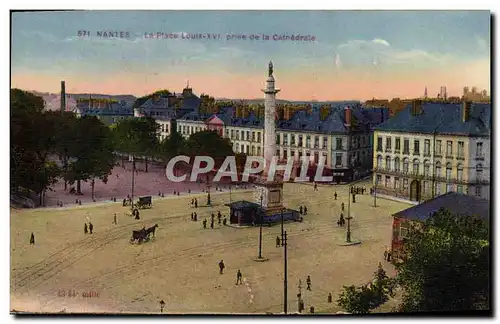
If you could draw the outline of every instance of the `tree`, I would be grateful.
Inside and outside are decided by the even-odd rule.
[[[158,151],[159,142],[157,137],[158,125],[154,119],[150,117],[142,117],[138,118],[130,118],[121,120],[114,129],[114,138],[115,148],[119,151],[133,156],[134,158],[140,156],[145,156],[146,160],[146,173],[148,170],[148,156],[156,155]]]
[[[403,300],[399,311],[409,312],[428,311],[461,311],[490,309],[489,302],[490,285],[489,276],[490,272],[489,263],[489,230],[487,221],[475,216],[464,216],[454,215],[446,209],[440,209],[427,219],[423,224],[411,226],[409,237],[405,243],[405,255],[402,263],[398,266],[399,276],[399,283],[403,289]]]
[[[92,197],[93,199],[95,177],[107,182],[107,177],[111,172],[115,164],[115,159],[113,151],[112,139],[110,130],[97,118],[93,116],[85,116],[76,120],[73,136],[76,142],[69,149],[69,154],[73,160],[69,164],[66,176],[69,183],[77,183],[76,193],[81,195],[81,181],[92,180]]]
[[[43,204],[43,194],[56,180],[59,175],[59,168],[54,162],[50,160],[50,156],[55,153],[57,124],[54,112],[44,112],[44,103],[42,98],[18,89],[11,89],[11,146],[10,150],[11,158],[10,164],[11,178],[11,188],[13,192],[18,193],[21,188],[28,192],[32,191],[39,195],[40,200],[40,204]]]
[[[174,157],[182,154],[185,149],[186,144],[184,138],[177,131],[173,131],[169,136],[160,143],[159,148],[159,156],[164,160],[165,165]]]
[[[345,309],[347,311],[354,314],[365,314],[387,302],[388,298],[393,296],[394,286],[395,288],[395,280],[388,277],[381,264],[380,263],[377,270],[374,274],[374,279],[370,283],[357,287],[353,285],[351,286],[344,286],[342,291],[337,301],[338,305]]]

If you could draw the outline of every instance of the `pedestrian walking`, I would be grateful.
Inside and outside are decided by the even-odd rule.
[[[90,221],[89,224],[89,231],[91,235],[93,232],[93,225]]]
[[[238,270],[237,273],[237,278],[236,285],[241,284],[242,284],[242,274],[240,270]]]
[[[307,288],[307,290],[311,291],[311,279],[309,274],[306,280]]]
[[[280,247],[281,245],[280,238],[278,235],[276,238],[276,247]]]
[[[223,271],[225,267],[223,260],[222,259],[219,263],[219,266],[220,272],[218,273],[223,274]]]
[[[332,303],[332,294],[330,293],[329,292],[328,297],[327,299],[328,303]]]
[[[207,226],[206,228],[207,222],[207,221],[205,218],[203,221],[203,226],[206,230]]]
[[[225,216],[223,219],[223,224],[224,226],[227,225],[227,219]]]
[[[341,210],[344,211],[345,206],[343,202],[341,205]]]
[[[114,213],[113,225],[114,223],[116,226],[117,222],[117,215],[118,214]]]
[[[198,213],[194,212],[194,221],[197,221],[197,214]]]
[[[388,253],[387,248],[384,252],[384,260],[387,261],[388,255]]]
[[[194,199],[191,199],[191,207],[195,206],[194,205]]]
[[[34,234],[32,231],[30,238],[30,245],[34,245],[35,243],[35,239]]]
[[[212,218],[210,226],[212,230],[213,228],[214,230],[214,221]]]
[[[196,197],[195,199],[195,208],[199,207],[198,206],[198,202]]]
[[[88,234],[88,228],[86,222],[84,225],[84,234]]]
[[[192,211],[191,216],[191,221],[195,220],[194,219],[194,214]]]
[[[307,215],[307,208],[308,207],[304,206],[304,215]]]
[[[318,183],[314,182],[314,191],[318,191],[317,184]]]
[[[387,261],[390,262],[391,262],[392,252],[390,251],[388,251],[387,257]]]
[[[337,194],[335,191],[334,195],[334,199],[337,200]]]
[[[303,213],[303,209],[301,205],[299,208],[299,213],[302,214]]]

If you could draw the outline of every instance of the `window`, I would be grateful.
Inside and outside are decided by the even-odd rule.
[[[459,141],[457,145],[457,156],[458,158],[462,158],[463,160],[464,156],[464,143],[463,141]]]
[[[436,162],[435,171],[436,169],[435,173],[436,178],[437,177],[441,177],[441,164],[438,160],[438,162]]]
[[[303,146],[303,139],[302,135],[299,135],[298,142],[298,146],[301,147]]]
[[[280,143],[280,134],[276,134],[276,144],[279,145]]]
[[[446,180],[450,180],[451,179],[452,167],[451,163],[447,163],[446,166]]]
[[[398,152],[400,151],[400,138],[398,137],[396,137],[395,142],[395,151]]]
[[[259,132],[257,132],[257,142],[261,142],[261,133]]]
[[[231,133],[230,137],[233,138],[234,138],[234,130],[231,130],[230,135]]]
[[[261,154],[261,148],[259,145],[257,148],[257,155],[260,156]]]
[[[409,139],[404,139],[403,155],[404,154],[409,154]]]
[[[482,187],[480,186],[476,186],[475,189],[475,193],[476,197],[481,197],[482,195]]]
[[[447,191],[446,189],[447,194],[449,192],[453,192],[453,184],[449,183],[448,183],[446,187]]]
[[[400,181],[399,177],[395,177],[394,180],[394,187],[395,189],[399,189],[400,185],[399,181],[400,183]]]
[[[408,179],[406,178],[404,179],[403,180],[403,190],[407,190],[408,188]]]
[[[380,184],[382,181],[382,176],[380,175],[376,175],[376,185]]]
[[[437,195],[438,197],[441,193],[441,183],[436,183],[435,188],[436,197]]]
[[[239,134],[239,130],[236,130],[236,139],[239,140],[240,138]]]
[[[476,158],[483,158],[483,144],[482,142],[478,142],[476,145]]]
[[[420,142],[419,140],[414,140],[414,148],[413,153],[414,155],[418,155],[420,154],[419,150],[419,146]]]
[[[403,171],[404,173],[408,173],[409,171],[409,163],[408,159],[405,158],[403,161]]]
[[[419,163],[418,159],[414,159],[413,162],[413,173],[417,174],[418,176],[419,172]]]
[[[306,138],[306,146],[307,148],[311,148],[311,139],[309,135],[307,135]]]
[[[377,157],[377,168],[380,169],[382,168],[382,157],[383,156],[379,155]]]
[[[401,171],[400,170],[400,161],[399,157],[396,157],[394,160],[394,170],[397,172]]]
[[[446,157],[450,157],[454,156],[451,154],[453,154],[452,145],[453,142],[451,141],[447,141],[446,153]]]
[[[430,141],[429,139],[425,139],[424,144],[424,156],[430,156]]]
[[[461,184],[457,185],[457,192],[460,193],[464,193],[463,186],[464,185],[459,185]]]
[[[386,159],[386,166],[385,164],[386,170],[390,171],[391,169],[391,160],[390,156],[387,156]]]
[[[442,152],[442,141],[440,140],[436,140],[435,155],[441,156]]]
[[[288,134],[283,134],[283,145],[288,146]]]
[[[390,178],[392,177],[388,176],[385,176],[385,187],[390,187]]]
[[[325,135],[323,138],[323,144],[322,148],[325,149],[327,149],[328,145],[328,139]]]
[[[476,179],[477,181],[481,181],[483,178],[483,169],[481,164],[478,164],[476,167]]]
[[[255,155],[255,148],[252,144],[251,150],[252,148],[252,155]]]
[[[424,163],[424,176],[429,176],[430,174],[430,164],[428,160],[425,160]]]
[[[391,150],[391,137],[387,137],[386,140],[386,152],[390,152]]]
[[[377,150],[378,152],[382,152],[383,149],[382,148],[383,143],[382,142],[382,138],[383,137],[379,136],[377,138]]]
[[[295,146],[295,136],[293,135],[291,135],[291,145],[294,146]]]
[[[250,131],[247,131],[246,134],[246,140],[249,141],[250,141]]]
[[[236,152],[239,152],[239,145],[240,144],[236,143]]]
[[[457,167],[457,179],[458,181],[462,181],[463,179],[463,166],[462,164],[458,164]]]
[[[256,136],[255,135],[255,131],[252,131],[252,141],[255,141]]]
[[[245,153],[247,153],[248,155],[249,151],[249,145],[246,145],[246,149]]]
[[[319,138],[318,136],[314,136],[314,148],[319,148]]]
[[[342,164],[342,154],[337,153],[336,155],[335,164],[337,166],[341,166]]]
[[[427,195],[429,192],[429,181],[424,181],[423,184],[423,193]]]
[[[336,138],[336,149],[338,150],[342,150],[342,138]]]

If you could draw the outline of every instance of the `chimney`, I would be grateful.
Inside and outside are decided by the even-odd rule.
[[[464,123],[470,120],[470,116],[472,107],[472,103],[469,101],[463,101],[462,104],[461,114],[462,120]]]
[[[60,104],[60,108],[61,112],[64,112],[66,109],[66,100],[65,85],[65,81],[61,81],[61,89]]]
[[[381,107],[380,110],[380,122],[383,123],[384,121],[384,117],[385,119],[384,114],[384,107]]]
[[[422,101],[420,100],[414,100],[412,103],[412,109],[411,111],[413,116],[415,116],[420,115],[422,106]]]
[[[345,107],[344,109],[344,113],[345,125],[349,127],[351,126],[351,116],[352,112],[350,108],[349,107]]]

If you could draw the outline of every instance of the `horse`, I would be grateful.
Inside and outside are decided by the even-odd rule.
[[[160,227],[158,225],[158,224],[153,225],[155,226],[149,227],[146,231],[146,236],[149,236],[152,232],[154,238],[155,236],[155,232],[156,228]]]
[[[146,229],[144,228],[138,231],[133,230],[132,236],[130,240],[131,243],[137,240],[138,242],[139,243],[140,243],[147,238],[148,235]]]

